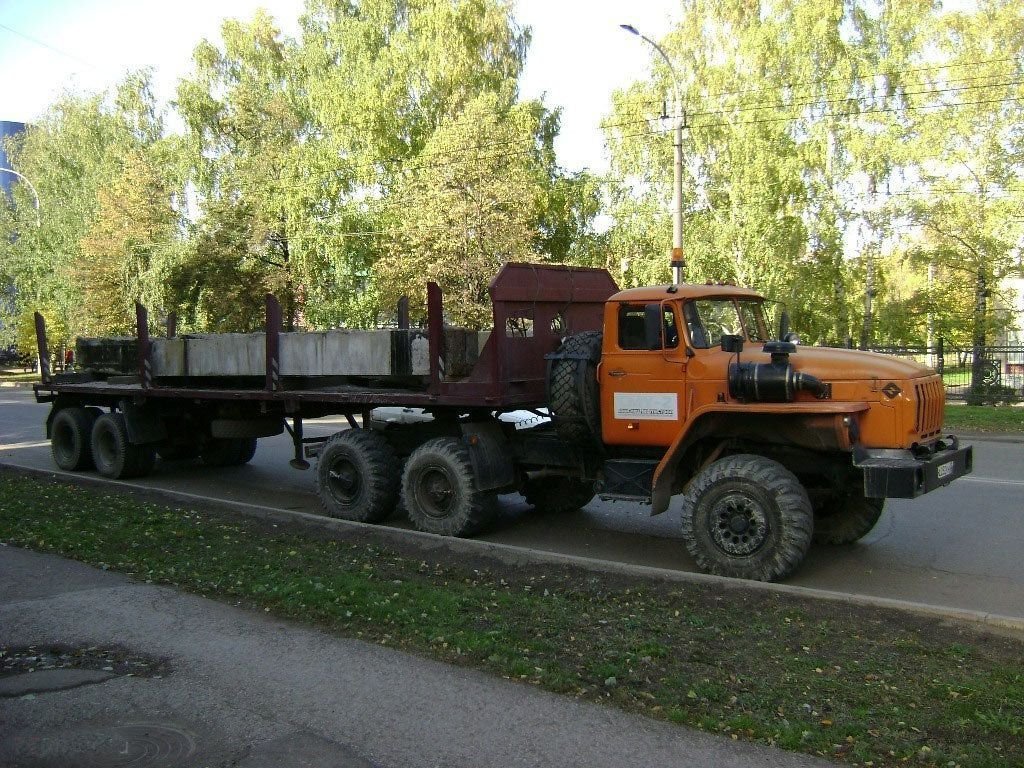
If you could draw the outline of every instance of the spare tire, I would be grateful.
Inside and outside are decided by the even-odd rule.
[[[551,357],[549,377],[550,407],[557,432],[565,441],[592,448],[599,448],[601,444],[601,415],[599,397],[599,388],[596,373],[601,354],[602,336],[601,331],[589,331],[568,337]]]

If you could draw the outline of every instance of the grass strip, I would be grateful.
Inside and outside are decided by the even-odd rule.
[[[0,540],[13,545],[59,554],[150,582],[165,584],[323,627],[330,631],[477,668],[559,692],[723,734],[832,758],[853,765],[995,766],[1024,765],[1024,642],[919,616],[750,590],[599,575],[563,565],[508,566],[495,561],[404,551],[368,542],[364,533],[316,534],[230,514],[143,502],[134,497],[0,473]]]
[[[1000,406],[989,406],[946,405],[943,431],[955,433],[961,431],[992,433],[1024,434],[1024,407]]]
[[[40,377],[38,373],[32,372],[26,372],[14,370],[0,370],[0,382],[15,382],[36,383],[40,381]]]

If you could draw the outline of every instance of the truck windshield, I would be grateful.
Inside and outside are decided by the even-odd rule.
[[[755,342],[768,340],[768,336],[762,301],[758,299],[747,299],[717,298],[715,299],[700,299],[686,303],[684,313],[691,344],[694,348],[708,348],[719,345],[723,335],[742,335],[746,340]]]

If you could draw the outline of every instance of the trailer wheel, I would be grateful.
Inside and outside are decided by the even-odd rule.
[[[101,414],[94,423],[91,436],[91,449],[97,471],[104,476],[116,479],[123,479],[143,476],[151,472],[155,464],[155,450],[149,446],[134,445],[129,441],[124,416],[119,412]]]
[[[158,448],[157,452],[160,458],[164,461],[180,461],[193,460],[199,456],[199,449],[197,445],[190,443],[184,444],[169,444]]]
[[[872,530],[880,518],[884,508],[885,499],[869,498],[864,496],[863,477],[862,472],[851,472],[847,483],[825,502],[815,508],[814,542],[819,544],[844,545],[856,542]]]
[[[551,409],[558,434],[568,442],[594,447],[600,446],[601,428],[599,389],[596,374],[597,365],[600,360],[602,341],[602,333],[598,331],[589,331],[567,337],[560,347],[551,363],[549,384]]]
[[[562,514],[576,511],[583,507],[593,499],[595,494],[592,482],[570,477],[558,476],[525,480],[521,492],[527,502],[533,506],[537,512],[545,514]]]
[[[254,437],[249,438],[242,438],[237,440],[237,452],[236,465],[244,465],[249,463],[255,455],[258,445],[258,439]]]
[[[92,456],[91,439],[93,425],[99,413],[93,413],[96,409],[77,407],[60,409],[54,417],[51,427],[51,450],[55,462],[60,469],[67,471],[79,471],[91,469],[94,465]]]
[[[469,536],[483,529],[497,515],[497,502],[494,493],[476,490],[469,453],[457,438],[443,437],[427,441],[412,453],[406,462],[402,484],[402,501],[414,526],[421,531],[450,536]]]
[[[400,489],[400,474],[397,456],[387,440],[376,430],[350,429],[334,435],[321,450],[318,461],[316,475],[317,492],[324,510],[333,517],[360,522],[375,523],[384,521],[396,511]]]
[[[212,438],[204,444],[199,454],[202,461],[205,465],[213,467],[240,466],[248,463],[255,454],[257,443],[257,438]]]
[[[687,549],[702,570],[717,575],[773,582],[788,576],[799,566],[808,551],[813,535],[814,517],[807,493],[796,477],[778,462],[760,456],[739,454],[721,459],[706,468],[693,480],[684,497],[682,532]]]
[[[262,417],[260,418],[238,419],[231,419],[219,418],[210,421],[210,433],[212,437],[220,439],[245,439],[275,436],[281,434],[284,430],[284,423],[281,417]]]

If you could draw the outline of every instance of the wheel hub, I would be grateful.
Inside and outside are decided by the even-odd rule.
[[[768,519],[762,507],[753,499],[743,494],[734,493],[721,498],[715,506],[709,520],[711,536],[717,547],[725,553],[732,556],[746,556],[758,550],[766,542],[769,532]]]
[[[343,460],[338,460],[331,468],[328,474],[331,490],[336,499],[344,503],[351,503],[359,494],[361,486],[358,473],[350,462]]]
[[[443,471],[438,469],[429,472],[422,478],[420,499],[423,503],[424,511],[432,517],[444,517],[449,513],[454,493],[454,489],[451,481]]]

